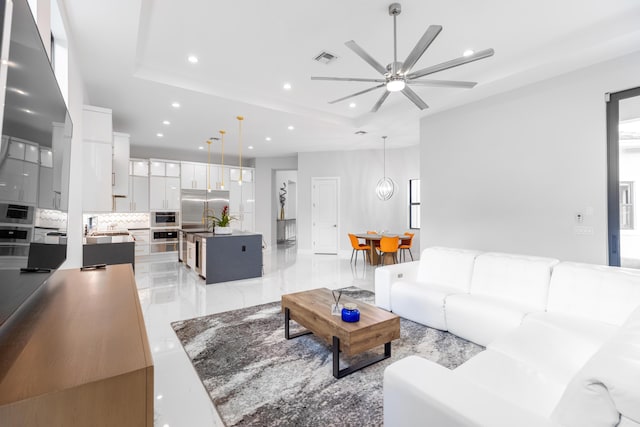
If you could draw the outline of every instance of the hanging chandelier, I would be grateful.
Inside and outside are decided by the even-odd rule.
[[[379,199],[384,201],[388,200],[393,196],[395,189],[395,185],[394,181],[390,178],[386,176],[386,140],[387,136],[383,136],[383,177],[378,182],[376,186],[376,194]]]

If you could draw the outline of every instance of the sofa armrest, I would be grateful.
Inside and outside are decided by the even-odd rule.
[[[410,356],[388,366],[384,373],[384,427],[400,426],[405,427],[430,425],[441,427],[514,427],[548,427],[557,425],[550,420],[509,403],[498,396],[458,375],[453,371],[428,360],[415,356]]]
[[[397,264],[376,268],[375,273],[375,278],[374,282],[375,286],[375,303],[377,306],[390,311],[391,310],[390,297],[391,287],[393,283],[400,280],[416,281],[420,261],[410,262]]]

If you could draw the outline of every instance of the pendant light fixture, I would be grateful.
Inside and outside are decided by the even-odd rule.
[[[238,185],[241,186],[242,184],[242,177],[243,173],[242,168],[242,123],[245,117],[241,116],[237,116],[236,118],[237,118],[239,125],[239,163],[240,171],[238,181]]]
[[[215,137],[211,137],[207,140],[208,148],[208,152],[207,173],[207,191],[210,192],[212,191],[211,182],[211,145],[213,141],[217,141],[221,139],[216,137]],[[219,184],[219,182],[216,183],[216,188],[218,188]]]
[[[224,191],[224,136],[226,132],[227,131],[221,130],[219,132],[221,136],[221,166],[220,170],[221,176],[221,184],[220,189]]]
[[[206,142],[208,146],[208,151],[207,172],[207,191],[209,192],[213,191],[211,189],[210,171],[211,165],[211,151],[212,137],[210,137]]]
[[[379,199],[384,201],[389,200],[393,196],[395,188],[395,184],[393,180],[386,176],[386,140],[387,136],[383,136],[383,177],[378,182],[376,186],[376,194]]]

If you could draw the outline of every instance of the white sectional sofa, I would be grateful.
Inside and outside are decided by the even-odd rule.
[[[431,248],[424,250],[420,261],[376,269],[376,304],[415,321],[450,332],[486,346],[485,350],[452,371],[416,355],[389,365],[384,376],[384,420],[386,426],[432,425],[437,426],[640,426],[640,281],[640,271],[505,254],[481,253],[444,248]],[[445,283],[451,276],[468,279]],[[462,262],[459,270],[454,260]],[[424,314],[423,309],[437,313]]]

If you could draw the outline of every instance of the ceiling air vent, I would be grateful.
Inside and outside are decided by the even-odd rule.
[[[330,64],[328,63],[332,62],[337,59],[337,56],[333,54],[326,51],[322,51],[322,52],[314,57],[314,60],[321,63],[326,64]]]
[[[366,131],[360,130],[358,131],[356,131],[355,134],[358,135],[363,135],[367,133]]]

